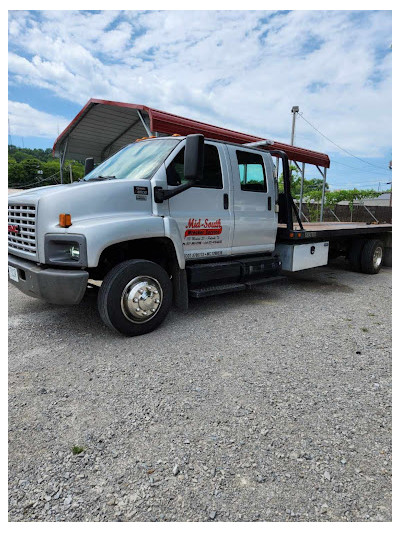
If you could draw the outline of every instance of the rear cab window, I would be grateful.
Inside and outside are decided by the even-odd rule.
[[[239,171],[241,190],[253,192],[267,192],[267,184],[266,175],[263,158],[261,154],[238,150],[236,152]]]

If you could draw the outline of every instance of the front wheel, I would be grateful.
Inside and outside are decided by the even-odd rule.
[[[98,294],[98,309],[103,322],[109,327],[127,336],[136,336],[151,332],[162,323],[171,308],[172,302],[172,284],[167,272],[157,264],[146,260],[128,260],[114,267],[105,277]]]

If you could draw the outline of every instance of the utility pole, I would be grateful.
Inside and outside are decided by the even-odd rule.
[[[291,145],[294,145],[295,130],[296,116],[296,115],[299,111],[299,106],[293,106],[291,111],[293,115],[292,120],[291,142]]]
[[[71,184],[73,182],[73,178],[72,171],[71,163],[69,163],[70,179]]]
[[[294,143],[295,131],[296,115],[299,111],[299,106],[293,106],[291,110],[292,114],[293,114],[292,121],[291,141],[291,144],[293,147]],[[289,161],[289,170],[292,163],[292,161]]]

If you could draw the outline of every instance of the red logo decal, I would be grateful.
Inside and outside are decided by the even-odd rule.
[[[197,236],[214,235],[218,235],[222,233],[222,227],[221,220],[219,219],[215,221],[210,221],[206,218],[203,223],[201,219],[189,219],[187,226],[186,224],[185,238],[188,236]]]
[[[16,234],[20,233],[19,232],[19,226],[17,225],[8,224],[8,232]]]

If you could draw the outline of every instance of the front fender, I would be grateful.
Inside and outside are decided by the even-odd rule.
[[[164,217],[163,219],[165,231],[165,236],[169,238],[173,243],[175,250],[178,262],[180,269],[185,269],[185,260],[182,243],[182,239],[177,222],[173,218],[169,217]]]
[[[97,266],[102,252],[111,245],[126,241],[137,239],[157,237],[164,237],[165,233],[163,221],[162,217],[146,216],[134,216],[130,215],[122,216],[105,217],[81,221],[71,227],[71,232],[85,235],[87,244],[87,253],[88,267],[93,268]]]

